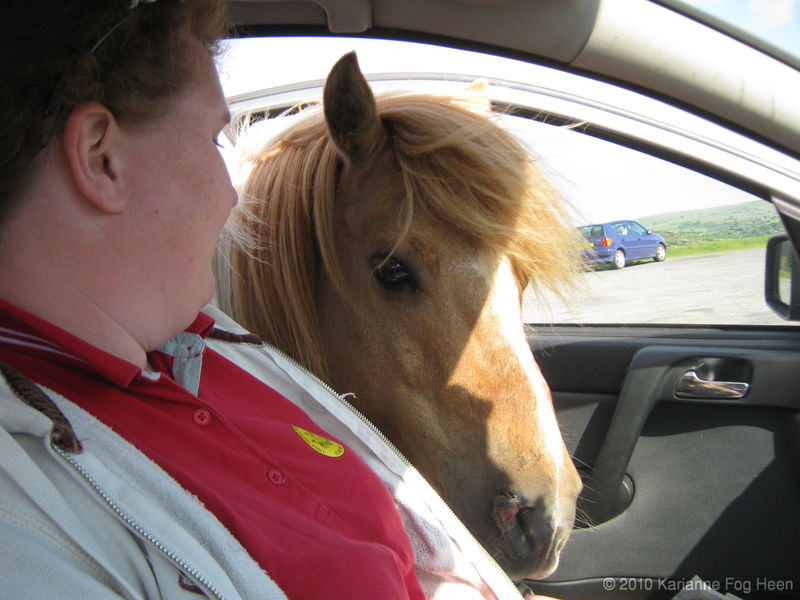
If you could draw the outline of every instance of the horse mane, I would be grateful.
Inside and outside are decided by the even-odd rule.
[[[486,115],[451,97],[417,94],[390,94],[377,97],[378,113],[387,132],[388,145],[401,169],[403,185],[400,213],[407,235],[416,211],[425,211],[467,234],[482,250],[508,255],[522,288],[530,281],[540,293],[547,290],[562,296],[578,263],[575,232],[559,195],[547,182],[537,162],[515,137]],[[297,124],[252,157],[252,169],[228,225],[225,242],[229,269],[217,300],[235,319],[325,379],[326,368],[316,335],[319,329],[316,286],[320,269],[325,269],[333,282],[344,294],[341,271],[335,250],[333,218],[337,184],[343,162],[329,138],[322,111],[314,108]]]

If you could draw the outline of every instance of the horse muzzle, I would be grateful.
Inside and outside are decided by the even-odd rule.
[[[559,555],[569,536],[571,529],[560,522],[558,515],[546,509],[543,500],[533,504],[526,503],[522,497],[511,492],[495,496],[492,517],[500,532],[500,543],[495,557],[512,578],[519,577],[538,579],[547,577],[554,571],[558,564]]]

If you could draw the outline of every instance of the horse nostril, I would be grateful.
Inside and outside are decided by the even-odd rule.
[[[503,533],[514,527],[516,519],[520,510],[521,500],[517,494],[510,493],[502,494],[495,497],[493,505],[493,518],[496,524]]]

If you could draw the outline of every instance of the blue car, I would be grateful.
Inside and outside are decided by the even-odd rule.
[[[586,241],[582,243],[582,254],[586,264],[607,263],[616,269],[623,269],[628,262],[652,258],[657,262],[665,261],[666,255],[667,243],[661,235],[654,233],[637,222],[629,220],[620,220],[600,224],[596,224],[579,227],[579,231]]]

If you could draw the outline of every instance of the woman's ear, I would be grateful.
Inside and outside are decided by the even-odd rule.
[[[96,102],[90,102],[77,106],[68,118],[64,128],[63,143],[65,155],[74,184],[84,197],[100,211],[110,214],[117,214],[125,208],[127,199],[119,171],[122,161],[118,146],[121,140],[119,126],[117,120],[108,108]]]

